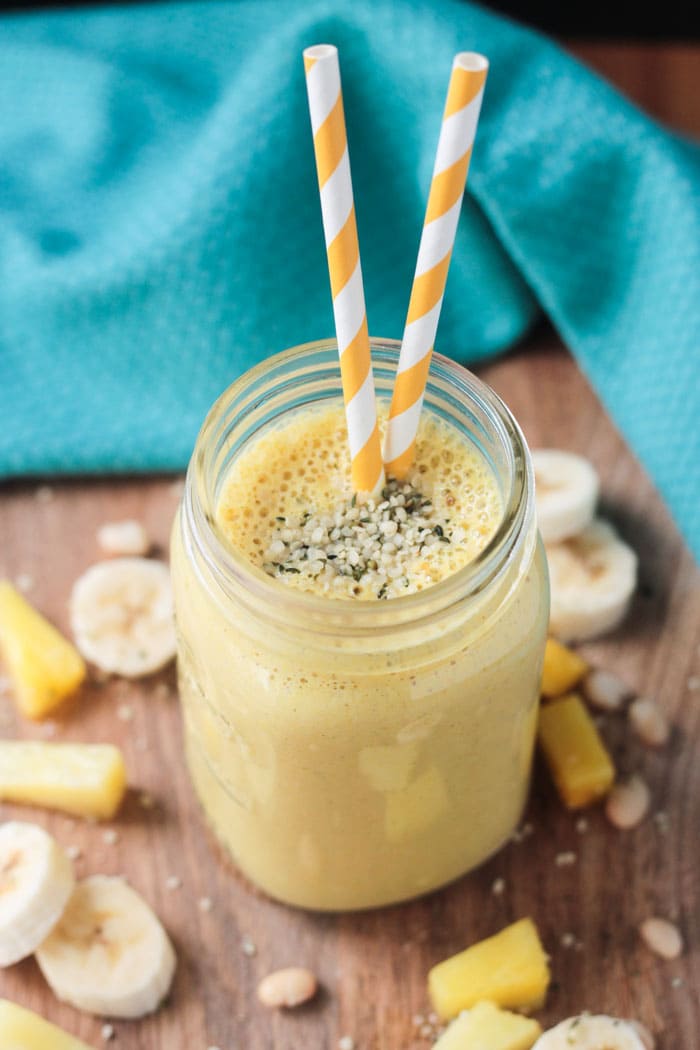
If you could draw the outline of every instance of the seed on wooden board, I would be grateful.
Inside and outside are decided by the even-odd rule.
[[[634,775],[627,781],[615,785],[607,798],[605,808],[606,815],[611,824],[621,830],[631,829],[639,825],[648,813],[651,797],[649,788],[639,775]]]
[[[671,960],[679,957],[683,949],[683,942],[680,932],[676,926],[668,920],[657,917],[651,917],[643,921],[639,928],[640,935],[649,948],[656,954],[664,959]]]
[[[564,851],[559,853],[555,857],[555,865],[558,867],[566,867],[574,865],[577,859],[577,854],[573,851]]]
[[[307,1002],[317,993],[317,980],[313,973],[307,969],[300,967],[291,967],[271,973],[260,982],[257,991],[259,1001],[265,1006],[273,1008],[292,1008]]]
[[[642,697],[635,700],[630,706],[628,714],[631,727],[640,740],[647,746],[660,747],[667,743],[670,735],[670,726],[663,712],[657,703],[651,698]]]
[[[612,672],[600,669],[593,669],[586,677],[583,682],[583,690],[586,698],[592,706],[605,711],[618,711],[632,695],[632,690],[625,682]]]
[[[151,541],[143,525],[138,521],[129,519],[117,522],[106,523],[99,528],[97,535],[98,544],[105,553],[124,556],[145,555],[151,547]]]

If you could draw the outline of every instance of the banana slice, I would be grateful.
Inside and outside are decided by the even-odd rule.
[[[174,950],[161,923],[145,902],[122,878],[97,875],[79,881],[59,923],[36,952],[36,958],[47,981],[58,998],[88,1013],[118,1018],[139,1018],[154,1011],[169,991],[176,966]]]
[[[553,543],[575,535],[588,525],[594,516],[599,490],[599,481],[597,473],[589,461],[573,453],[550,449],[532,451],[536,490],[536,511],[539,530],[545,543]]]
[[[542,1034],[531,1050],[645,1050],[644,1044],[632,1023],[605,1015],[595,1015],[584,1014],[568,1019]]]
[[[636,583],[638,559],[634,551],[623,542],[612,527],[602,520],[596,519],[577,535],[557,544],[546,545],[551,593],[550,630],[561,641],[582,641],[601,635],[617,626],[627,611]]]
[[[55,840],[39,826],[23,822],[11,821],[0,825],[0,966],[7,967],[32,954],[58,922],[74,889],[75,881],[70,860]]]
[[[153,673],[174,658],[176,646],[171,585],[168,567],[161,562],[135,557],[126,557],[98,563],[86,571],[74,584],[71,599],[71,623],[77,646],[83,656],[102,670],[128,677],[138,677]]]

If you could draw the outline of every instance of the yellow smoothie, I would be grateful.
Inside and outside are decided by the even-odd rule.
[[[414,470],[405,485],[389,488],[372,504],[352,504],[343,404],[337,398],[288,412],[256,430],[226,461],[207,512],[210,540],[227,566],[219,573],[192,538],[197,522],[186,501],[173,533],[172,564],[179,638],[179,669],[188,764],[207,818],[243,872],[272,897],[317,910],[363,908],[406,899],[448,882],[481,862],[510,837],[525,803],[534,739],[540,671],[548,614],[546,574],[532,514],[526,519],[517,543],[484,583],[471,585],[466,575],[502,525],[505,510],[502,484],[475,443],[425,406]],[[361,565],[338,567],[345,540],[355,549]],[[338,527],[352,533],[333,540]]]

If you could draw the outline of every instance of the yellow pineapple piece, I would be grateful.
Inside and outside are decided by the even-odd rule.
[[[558,697],[569,691],[581,680],[588,670],[588,664],[578,654],[555,639],[548,638],[545,649],[541,686],[541,692],[543,696],[549,699]]]
[[[483,1001],[478,1003],[471,1009],[461,1014],[452,1022],[434,1045],[433,1050],[530,1050],[542,1031],[541,1027],[537,1021],[500,1009],[490,1001]]]
[[[0,650],[13,683],[16,702],[22,714],[33,719],[40,719],[49,713],[81,685],[86,675],[86,666],[81,656],[71,643],[18,593],[8,581],[0,581]]]
[[[566,806],[571,809],[578,809],[589,805],[604,796],[611,789],[615,776],[615,769],[611,758],[585,705],[575,693],[542,707],[539,714],[538,739],[559,794]]]
[[[437,768],[432,765],[402,789],[386,792],[385,831],[388,840],[393,843],[401,843],[418,836],[444,815],[449,807],[449,798],[444,780]]]
[[[117,812],[125,793],[127,781],[124,759],[119,749],[112,745],[100,744],[76,744],[28,741],[0,741],[0,800],[46,807],[79,816],[100,819],[109,819]]]
[[[39,1015],[7,1000],[0,999],[0,1046],[5,1050],[92,1050],[85,1043],[45,1020]]]
[[[430,998],[437,1013],[444,1019],[449,1019],[485,999],[505,1008],[537,1008],[543,1004],[550,978],[547,958],[532,919],[525,918],[507,927],[495,935],[474,945],[433,967],[428,978]]]

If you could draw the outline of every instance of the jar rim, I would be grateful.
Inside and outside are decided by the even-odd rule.
[[[522,431],[507,406],[491,388],[462,365],[438,353],[433,353],[426,397],[428,404],[434,389],[451,388],[481,406],[510,454],[509,491],[504,491],[501,521],[486,545],[471,562],[427,588],[383,602],[358,601],[318,595],[287,586],[254,565],[225,543],[215,522],[215,497],[208,479],[196,478],[196,469],[203,464],[208,441],[215,436],[220,417],[239,402],[243,403],[260,382],[284,374],[285,369],[314,355],[338,354],[335,338],[303,343],[266,358],[235,380],[212,405],[198,434],[186,479],[182,510],[210,575],[226,592],[232,584],[270,618],[284,623],[296,615],[322,633],[338,633],[337,618],[343,619],[343,631],[357,637],[382,627],[418,626],[423,620],[453,609],[455,604],[482,592],[500,577],[534,522],[534,477],[529,453]],[[395,371],[400,342],[372,336],[370,340],[376,374],[378,358]],[[285,607],[280,617],[278,610],[280,603]]]

